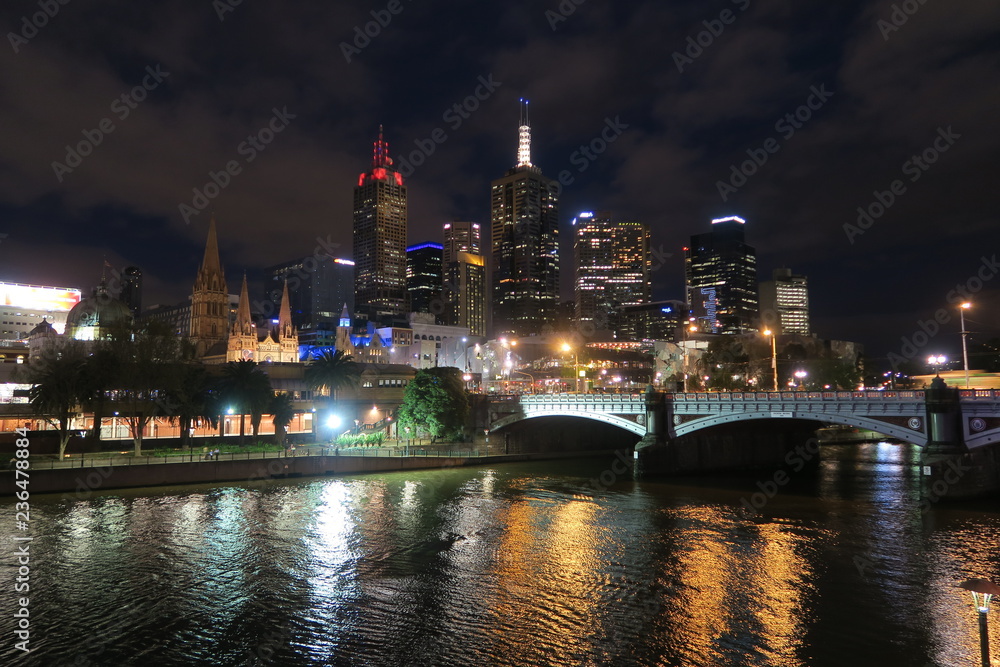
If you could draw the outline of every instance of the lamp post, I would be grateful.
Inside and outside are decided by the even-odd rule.
[[[959,587],[970,591],[979,616],[980,646],[982,667],[991,667],[988,633],[988,615],[991,598],[995,595],[1000,594],[1000,586],[984,579],[971,579],[960,583]]]
[[[778,390],[778,379],[776,357],[776,334],[769,329],[764,329],[763,335],[771,337],[771,349],[772,347],[771,363],[773,375],[773,388],[776,393]]]
[[[936,370],[936,376],[940,378],[940,370],[942,365],[946,363],[946,359],[945,355],[932,355],[928,357],[928,364]]]
[[[566,353],[573,352],[574,358],[574,366],[575,370],[574,377],[574,388],[577,393],[579,393],[579,367],[577,351],[567,343],[563,343],[561,349]]]
[[[969,389],[969,372],[967,350],[967,333],[964,322],[964,311],[972,307],[970,302],[965,302],[960,305],[960,315],[963,357],[963,362],[965,378],[965,388]]]
[[[801,389],[804,382],[805,377],[807,376],[807,372],[804,370],[797,370],[794,374],[797,379],[798,379],[797,386],[798,389]]]

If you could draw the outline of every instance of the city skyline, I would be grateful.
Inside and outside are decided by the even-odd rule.
[[[380,122],[409,183],[410,243],[433,239],[444,221],[488,221],[488,182],[509,167],[516,147],[517,98],[532,99],[533,161],[561,184],[562,298],[569,298],[568,222],[578,211],[613,209],[652,228],[654,300],[682,297],[682,246],[711,219],[736,214],[748,220],[747,242],[758,249],[759,280],[781,265],[810,277],[811,330],[823,337],[860,340],[872,357],[885,357],[927,337],[920,351],[956,353],[959,341],[953,297],[972,299],[968,328],[987,338],[997,333],[996,205],[985,185],[996,179],[996,89],[996,48],[985,39],[1000,23],[1000,10],[986,3],[964,2],[957,8],[926,4],[895,18],[891,3],[852,2],[812,9],[735,1],[711,7],[691,2],[665,8],[650,2],[623,8],[583,4],[564,16],[559,7],[432,8],[406,4],[364,47],[353,46],[356,30],[374,20],[369,6],[309,10],[305,4],[283,5],[277,29],[272,9],[242,4],[227,11],[166,5],[160,14],[123,4],[119,23],[100,19],[91,7],[67,5],[24,43],[9,38],[2,76],[6,179],[0,186],[0,279],[29,284],[70,285],[86,292],[98,282],[103,260],[143,271],[143,306],[184,299],[198,266],[211,211],[216,211],[227,281],[312,252],[321,240],[350,255],[350,191],[341,184],[355,182]],[[30,5],[0,9],[0,23],[19,36]],[[94,144],[74,167],[65,146],[80,147],[91,136]],[[935,337],[922,328],[942,309],[950,314]],[[77,25],[103,25],[105,29],[81,42]]]

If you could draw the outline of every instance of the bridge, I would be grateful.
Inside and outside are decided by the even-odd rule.
[[[969,451],[1000,442],[1000,390],[958,390],[958,424],[956,433],[949,433],[954,420],[942,417],[931,391],[861,391],[783,392],[639,394],[570,394],[499,396],[490,401],[490,432],[496,432],[521,421],[544,417],[577,417],[615,425],[642,438],[653,436],[660,440],[670,440],[716,426],[754,420],[805,420],[827,424],[837,424],[872,430],[922,447],[933,441],[960,439]]]

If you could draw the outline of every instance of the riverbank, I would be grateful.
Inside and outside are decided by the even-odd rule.
[[[101,492],[113,489],[206,483],[230,483],[256,480],[389,472],[424,469],[444,469],[463,466],[487,465],[500,463],[594,457],[612,455],[614,450],[512,454],[482,453],[478,450],[426,452],[421,455],[407,455],[401,448],[397,454],[378,455],[378,451],[346,454],[330,450],[324,455],[269,456],[245,457],[206,461],[198,459],[186,461],[147,458],[145,462],[115,465],[113,459],[102,465],[89,465],[82,467],[33,468],[27,469],[30,493],[63,493],[82,500]],[[0,471],[0,494],[12,496],[19,489],[16,485],[16,471]]]

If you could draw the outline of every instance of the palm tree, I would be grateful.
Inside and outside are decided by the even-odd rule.
[[[219,384],[220,393],[223,399],[228,401],[240,409],[240,431],[239,444],[244,444],[245,436],[245,414],[250,413],[255,439],[258,432],[260,421],[264,411],[267,407],[273,393],[269,378],[258,366],[256,362],[247,360],[226,363],[223,369]]]
[[[332,400],[336,397],[336,393],[339,389],[356,385],[360,375],[360,370],[357,364],[353,361],[353,357],[338,350],[331,352],[327,349],[310,360],[304,372],[304,380],[311,390],[328,391]]]
[[[86,382],[84,371],[85,361],[77,348],[67,347],[59,354],[34,361],[26,373],[28,381],[34,385],[29,391],[29,401],[36,414],[47,418],[56,425],[59,438],[59,458],[63,459],[70,435],[70,424],[86,391]]]
[[[185,363],[178,363],[171,368],[166,389],[166,402],[170,407],[170,420],[180,426],[180,440],[182,449],[190,449],[190,431],[193,420],[197,418],[206,419],[214,428],[218,423],[218,407],[211,379],[205,367],[199,364]]]
[[[279,393],[274,396],[271,403],[270,410],[272,417],[272,422],[275,428],[276,440],[277,444],[284,446],[286,440],[287,428],[294,418],[295,412],[292,405],[292,396],[288,393]]]

